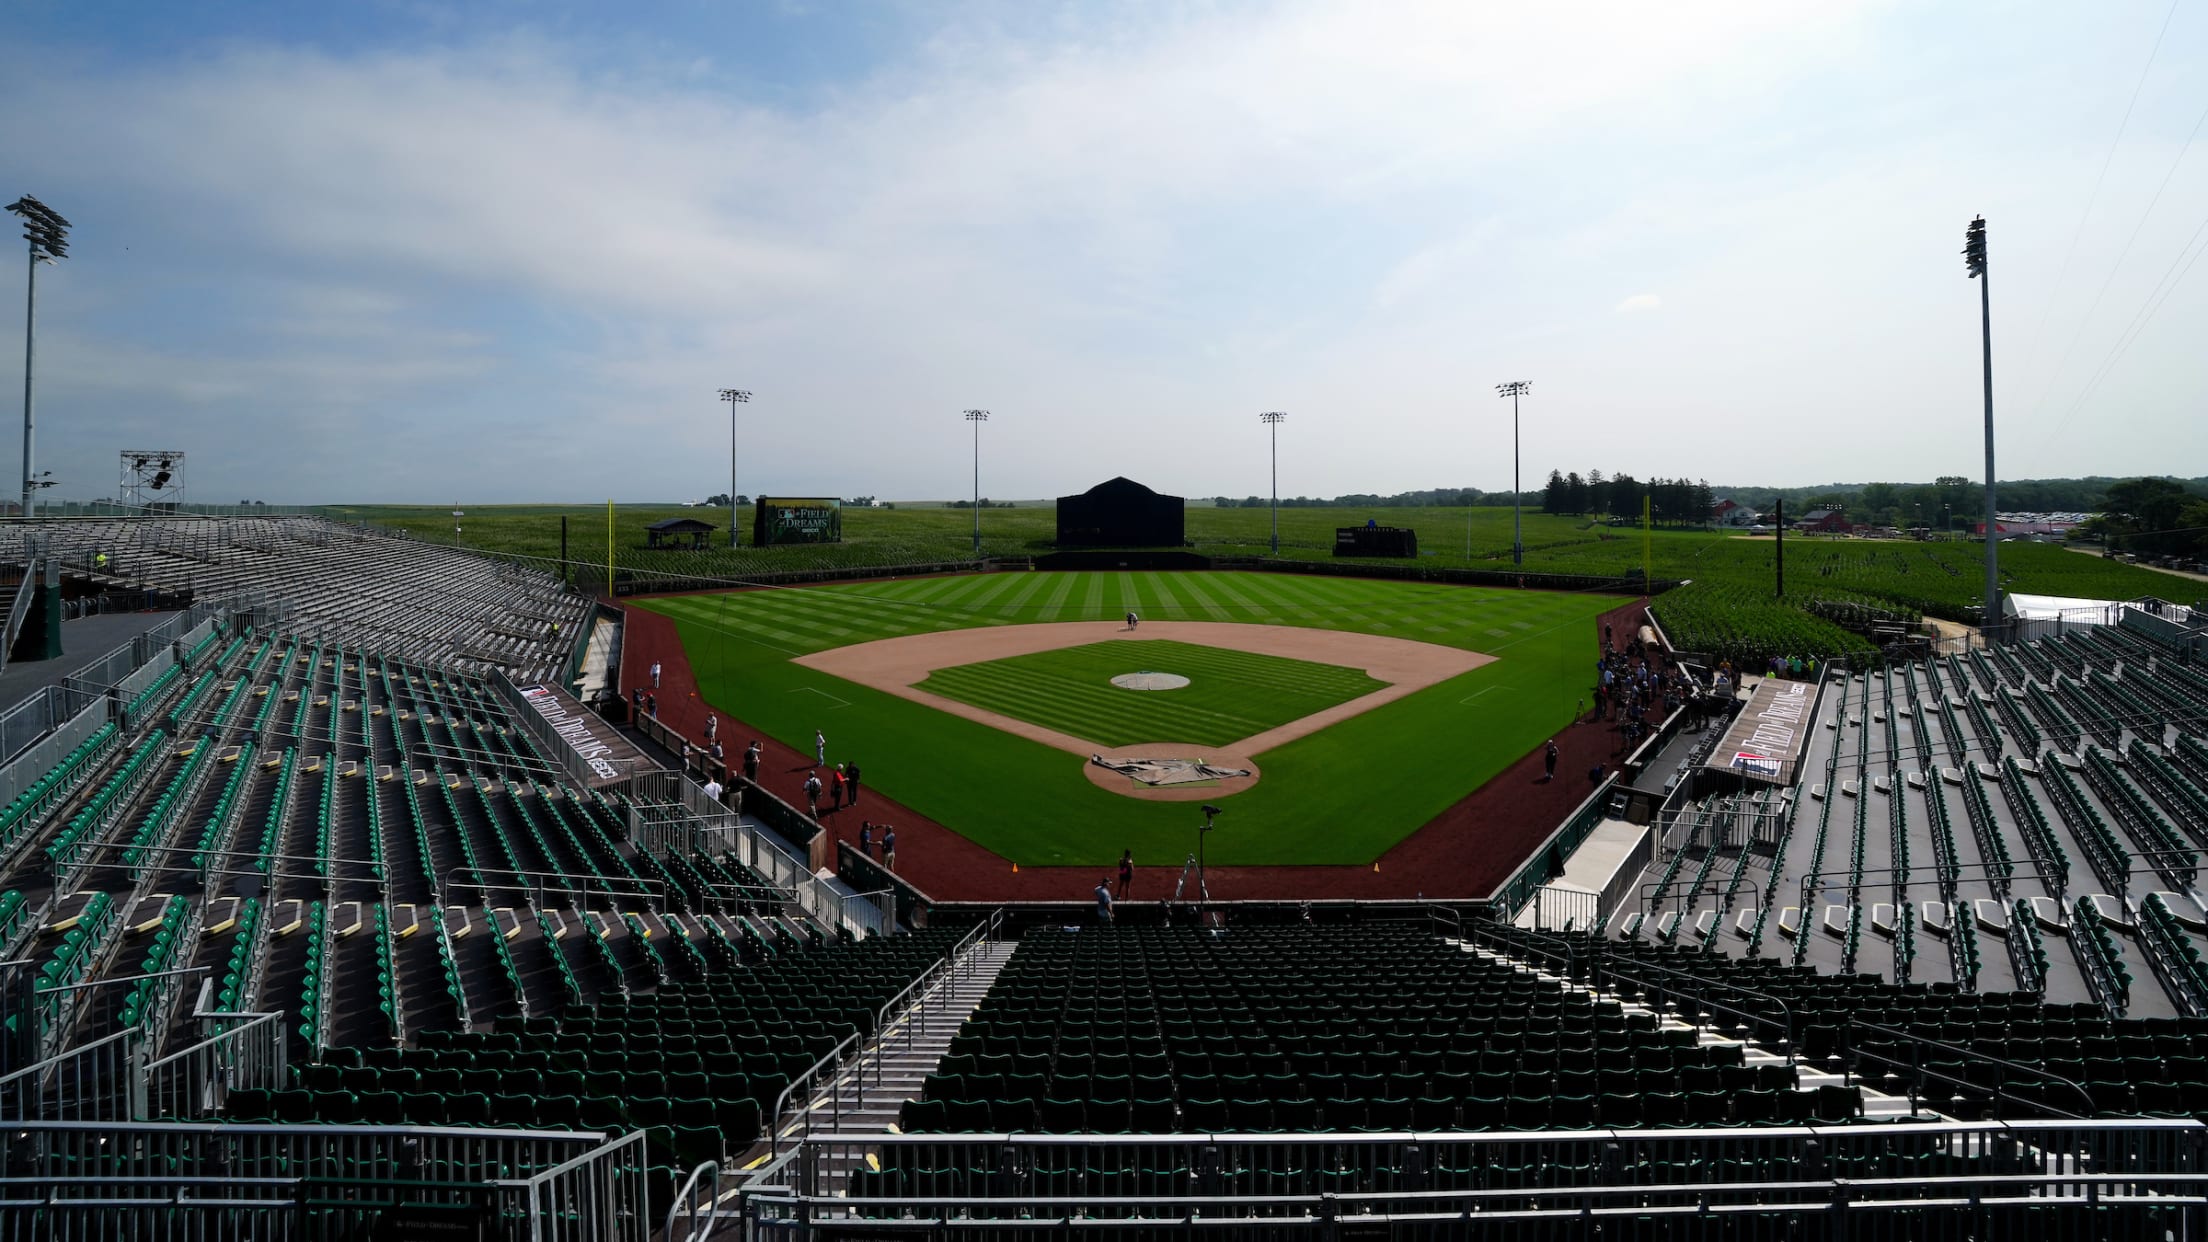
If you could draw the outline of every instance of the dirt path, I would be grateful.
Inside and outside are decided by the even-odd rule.
[[[1210,867],[1210,893],[1217,900],[1483,898],[1504,882],[1590,793],[1589,768],[1614,763],[1619,733],[1616,725],[1576,723],[1556,734],[1561,756],[1555,781],[1545,781],[1539,747],[1385,852],[1374,866]],[[823,817],[823,830],[855,843],[861,819],[893,823],[899,831],[899,872],[937,901],[1086,901],[1106,866],[1014,867],[1010,861],[868,788],[859,806]],[[659,701],[661,719],[692,739],[701,738],[706,713],[672,619],[644,608],[626,607],[621,688],[649,684],[648,667],[657,658],[664,666]],[[802,783],[813,756],[780,744],[724,710],[721,736],[733,755],[755,737],[764,744],[762,784],[788,803],[803,806]],[[1136,867],[1135,900],[1164,900],[1182,873],[1180,857]],[[1591,620],[1585,633],[1590,669],[1605,623],[1625,634],[1644,622],[1646,605],[1635,601]]]
[[[1115,748],[921,690],[916,685],[936,670],[1109,641],[1164,640],[1360,669],[1388,686],[1252,736],[1210,749],[1251,757],[1491,662],[1497,657],[1429,643],[1353,632],[1241,623],[1152,622],[1134,631],[1120,622],[1102,621],[987,627],[912,635],[861,643],[798,657],[791,662],[821,671],[1083,757]]]

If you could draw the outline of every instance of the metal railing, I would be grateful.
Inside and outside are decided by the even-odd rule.
[[[126,1029],[62,1051],[0,1077],[0,1123],[32,1120],[123,1121],[144,1115],[141,1071],[145,1038],[135,1029]]]
[[[1089,1135],[814,1135],[765,1170],[773,1179],[744,1186],[740,1211],[747,1238],[780,1239],[1079,1228],[1152,1236],[1165,1232],[1212,1234],[1240,1225],[1273,1236],[1392,1236],[1411,1226],[1443,1238],[1471,1228],[1536,1230],[1540,1236],[1601,1236],[1607,1220],[1633,1231],[1667,1219],[1699,1235],[1730,1219],[1726,1237],[1926,1237],[1927,1216],[1966,1223],[1939,1236],[2023,1236],[2074,1227],[2109,1237],[2194,1237],[2208,1220],[2208,1132],[2195,1120],[2126,1119],[2094,1122],[2017,1122],[1473,1133]]]
[[[715,1211],[722,1200],[721,1166],[716,1160],[696,1164],[679,1188],[665,1215],[659,1237],[665,1242],[706,1242],[719,1222]]]
[[[514,1238],[643,1241],[649,1234],[642,1134],[609,1141],[604,1133],[497,1130],[457,1127],[60,1122],[11,1123],[9,1160],[0,1176],[0,1242],[182,1237],[276,1239],[366,1237],[401,1214],[443,1217],[459,1236],[474,1236],[477,1224]]]
[[[276,1090],[286,1086],[288,1050],[283,1012],[241,1013],[208,1012],[204,1007],[213,983],[202,986],[200,1010],[194,1016],[211,1024],[228,1019],[237,1022],[195,1044],[145,1066],[145,1115],[161,1118],[190,1119],[215,1115],[230,1091],[251,1089]]]
[[[636,1131],[579,1154],[524,1181],[497,1183],[511,1195],[515,1191],[525,1208],[529,1242],[648,1242],[652,1228],[647,1191],[646,1134]]]
[[[8,654],[28,617],[28,603],[39,582],[39,566],[37,557],[26,558],[20,583],[0,629],[0,671],[5,669]]]
[[[945,953],[877,1011],[872,1030],[854,1032],[780,1092],[768,1125],[769,1155],[779,1155],[783,1139],[793,1132],[810,1135],[817,1114],[826,1111],[825,1122],[839,1125],[847,1101],[854,1110],[865,1107],[867,1074],[871,1064],[876,1091],[884,1087],[886,1053],[892,1041],[891,1028],[900,1023],[907,1051],[944,1006],[956,982],[970,974],[979,948],[999,936],[1006,912],[1000,907],[955,942]],[[791,1128],[782,1124],[793,1098],[803,1105]]]
[[[1996,1119],[2002,1119],[2004,1106],[2021,1105],[2073,1121],[2097,1111],[2091,1096],[2080,1083],[2041,1068],[2020,1064],[1967,1048],[1851,1017],[1844,1021],[1840,1056],[1847,1064],[1865,1058],[1907,1073],[1904,1087],[1914,1113],[1924,1079],[1933,1079],[1965,1093],[1990,1095]],[[2017,1098],[2010,1080],[2020,1077],[2068,1091],[2083,1108],[2075,1114],[2039,1099]],[[1992,1083],[1956,1076],[1925,1064],[1927,1050],[1946,1054],[1948,1062],[1988,1067]],[[1862,1048],[1851,1035],[1858,1030],[1906,1043],[1910,1052],[1907,1060]]]

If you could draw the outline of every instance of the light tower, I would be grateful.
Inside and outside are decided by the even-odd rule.
[[[978,475],[978,437],[980,424],[989,420],[990,411],[978,409],[968,409],[963,412],[965,420],[973,425],[974,463],[974,487],[973,494],[974,516],[973,553],[977,560],[981,554],[981,538]]]
[[[1963,252],[1969,277],[1979,280],[1981,295],[1982,355],[1983,363],[1985,467],[1985,560],[1983,633],[1990,637],[1999,623],[2000,611],[1998,572],[1993,395],[1993,382],[1990,352],[1990,295],[1987,279],[1987,242],[1984,218],[1980,215],[1966,228],[1966,248]]]
[[[1279,546],[1278,531],[1277,440],[1277,427],[1286,417],[1285,412],[1273,411],[1259,414],[1262,422],[1271,428],[1272,450],[1271,523],[1271,552],[1277,557]]]
[[[730,404],[731,434],[731,471],[728,495],[731,514],[729,545],[732,549],[740,546],[739,530],[740,526],[736,486],[737,462],[737,406],[748,403],[752,395],[750,391],[733,388],[719,389],[719,399]]]
[[[1513,400],[1513,565],[1522,565],[1523,554],[1519,468],[1519,398],[1530,392],[1531,384],[1527,381],[1514,381],[1497,385],[1498,396]]]
[[[36,277],[40,262],[55,262],[66,256],[69,222],[32,196],[24,195],[5,209],[24,220],[29,257],[26,322],[26,358],[24,374],[24,393],[21,515],[27,519],[33,516],[36,495],[41,485],[34,480],[34,394]]]

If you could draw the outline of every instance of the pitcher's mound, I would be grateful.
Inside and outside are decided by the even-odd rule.
[[[1229,796],[1255,785],[1262,774],[1246,755],[1183,743],[1164,743],[1122,747],[1093,755],[1082,766],[1089,781],[1108,791],[1143,800],[1166,801],[1201,801]]]
[[[1115,676],[1110,679],[1111,684],[1119,688],[1141,691],[1157,691],[1178,689],[1190,685],[1190,679],[1184,676],[1168,673],[1143,671]]]

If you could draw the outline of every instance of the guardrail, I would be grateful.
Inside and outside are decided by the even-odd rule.
[[[503,1130],[451,1127],[35,1121],[10,1125],[10,1158],[0,1179],[0,1242],[127,1238],[347,1238],[368,1236],[406,1216],[437,1220],[426,1235],[643,1242],[649,1230],[641,1133],[610,1141],[604,1133]]]
[[[497,1184],[525,1206],[529,1242],[648,1242],[651,1226],[646,1179],[645,1132],[635,1131],[578,1155],[521,1182],[503,1181]]]
[[[1026,1135],[814,1135],[767,1168],[779,1181],[743,1187],[741,1214],[746,1238],[785,1239],[1087,1228],[1147,1237],[1167,1233],[1215,1236],[1239,1226],[1271,1235],[1390,1236],[1412,1229],[1441,1238],[1479,1227],[1481,1235],[1600,1236],[1607,1223],[1659,1233],[1671,1221],[1683,1236],[1725,1226],[1726,1236],[1916,1238],[1927,1236],[2194,1236],[2208,1211],[2207,1131],[2195,1120],[2126,1119],[2091,1122],[1980,1122],[1647,1130],[1352,1134]],[[1088,1168],[1107,1172],[1109,1190],[1086,1181]]]
[[[6,614],[4,626],[0,626],[0,670],[4,670],[8,655],[27,619],[29,601],[38,584],[39,578],[38,558],[26,558],[18,588]]]
[[[938,959],[877,1011],[872,1030],[855,1032],[795,1079],[779,1094],[768,1125],[769,1156],[779,1155],[786,1132],[782,1121],[792,1098],[807,1104],[796,1119],[800,1134],[809,1135],[821,1105],[812,1103],[825,1082],[829,1093],[826,1121],[840,1123],[846,1070],[854,1106],[864,1106],[867,1069],[871,1060],[877,1090],[885,1083],[883,1063],[892,1024],[902,1022],[907,1049],[929,1022],[931,1001],[972,969],[975,951],[1002,931],[1005,912],[1001,907],[960,938]]]
[[[237,1023],[189,1047],[150,1063],[145,1070],[145,1103],[148,1116],[185,1120],[213,1116],[221,1107],[229,1091],[251,1089],[274,1090],[286,1087],[287,1047],[284,1012],[246,1013],[209,1012],[204,1007],[213,984],[202,985],[200,1006],[193,1016],[209,1023],[230,1020]]]
[[[0,1077],[0,1121],[10,1126],[19,1121],[46,1120],[71,1121],[127,1121],[144,1113],[141,1070],[144,1036],[134,1029],[122,1029],[102,1038],[61,1051]]]

